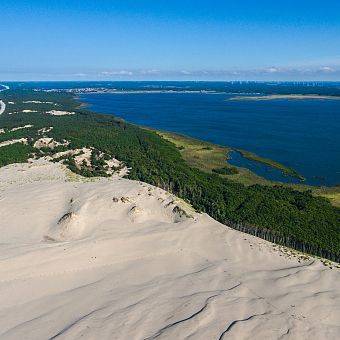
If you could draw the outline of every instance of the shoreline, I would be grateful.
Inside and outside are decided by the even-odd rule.
[[[0,86],[5,87],[2,89],[0,89],[0,92],[7,90],[11,89],[10,88],[9,86],[2,84],[0,84]]]
[[[282,94],[276,94],[278,95],[274,95],[252,96],[236,96],[228,99],[225,101],[260,101],[281,100],[279,99],[288,100],[340,100],[340,96],[332,96],[312,94],[305,94],[307,95],[299,94],[292,94],[286,95]]]
[[[327,186],[321,185],[311,185],[302,183],[307,179],[295,170],[295,169],[288,167],[281,163],[271,159],[259,156],[251,151],[235,148],[229,146],[221,145],[182,134],[170,131],[158,130],[148,126],[142,125],[127,121],[130,124],[132,124],[147,130],[155,131],[161,135],[177,136],[187,140],[195,141],[200,144],[204,144],[213,146],[227,150],[226,159],[226,163],[228,160],[228,153],[233,150],[241,153],[243,157],[247,158],[247,159],[261,163],[278,170],[284,175],[290,176],[301,181],[301,183],[291,183],[271,180],[257,174],[247,168],[236,166],[239,169],[245,169],[249,174],[250,172],[252,178],[258,178],[266,185],[283,185],[289,187],[301,186],[301,189],[309,190],[310,188],[336,192],[340,190],[338,185]],[[92,109],[91,105],[82,101],[80,97],[75,94],[72,94],[75,100],[79,102],[81,107],[95,114],[111,115],[106,113],[97,112]],[[124,121],[124,119],[118,116],[112,115],[112,116]],[[248,183],[248,186],[259,182],[255,179],[254,183]],[[234,167],[234,165],[228,163],[229,167]]]
[[[281,146],[285,153],[279,155],[272,151],[269,134],[265,134],[261,143],[255,138],[261,135],[259,115],[255,120],[258,124],[252,129],[248,120],[245,125],[251,135],[256,139],[253,141],[247,138],[247,134],[242,130],[242,121],[239,121],[232,115],[235,120],[236,131],[228,130],[229,126],[227,120],[219,116],[211,120],[223,123],[225,136],[219,132],[221,128],[213,127],[204,132],[204,123],[197,123],[199,127],[190,128],[191,116],[190,111],[181,119],[180,114],[174,112],[174,118],[171,118],[171,108],[175,108],[173,99],[169,104],[164,100],[164,111],[159,113],[160,119],[159,124],[156,119],[158,111],[163,109],[158,104],[154,107],[147,96],[132,99],[134,110],[127,107],[129,101],[122,96],[117,99],[117,105],[114,97],[98,96],[92,100],[90,95],[79,96],[81,101],[94,105],[89,108],[109,114],[113,113],[117,116],[124,117],[129,122],[166,130],[168,121],[172,121],[171,132],[182,132],[206,140],[214,141],[227,147],[235,149],[242,148],[243,156],[251,160],[257,161],[270,167],[267,172],[257,171],[256,167],[245,163],[246,168],[257,173],[265,179],[277,181],[281,183],[296,182],[305,182],[314,187],[332,187],[340,183],[338,176],[332,169],[336,168],[336,156],[331,154],[329,148],[329,157],[325,159],[319,168],[315,168],[312,161],[315,153],[319,156],[319,150],[314,151],[308,146],[307,139],[302,142],[306,144],[307,153],[301,161],[296,153],[294,144],[280,135],[278,141],[274,141],[275,147]],[[292,136],[295,141],[297,133],[301,127],[297,124],[293,124],[294,126],[292,131],[285,132],[285,136]],[[271,131],[277,132],[278,127],[271,122],[267,124],[273,127]],[[218,105],[223,105],[224,97],[217,100]],[[309,104],[317,109],[322,103],[315,104]],[[338,139],[336,135],[330,139],[334,143]],[[216,100],[212,98],[213,105],[211,110],[214,110]],[[210,122],[210,118],[203,118],[203,122]],[[280,171],[282,175],[275,171],[271,172],[271,168]],[[163,103],[162,97],[157,97],[161,103]],[[237,108],[243,105],[235,103]],[[246,107],[251,107],[253,103],[249,103]],[[203,108],[209,111],[209,105]],[[185,99],[184,108],[188,106]],[[273,123],[280,119],[274,118]],[[214,136],[215,129],[216,133],[221,135]],[[275,106],[274,102],[268,106]],[[336,108],[338,103],[333,102]],[[150,105],[150,111],[147,110]],[[307,115],[304,120],[308,119]]]
[[[228,153],[234,149],[193,138],[185,135],[171,132],[156,130],[148,127],[140,126],[145,129],[156,132],[160,136],[176,145],[182,156],[188,164],[206,172],[211,173],[213,168],[222,168],[224,165],[231,168],[236,167],[240,172],[236,174],[222,175],[233,181],[249,186],[256,184],[268,186],[281,186],[294,189],[298,191],[312,191],[313,195],[329,199],[333,206],[340,208],[340,186],[314,186],[303,183],[289,183],[270,180],[258,175],[247,168],[238,167],[228,163]]]
[[[262,157],[250,151],[246,150],[238,149],[233,149],[238,152],[245,158],[249,160],[264,164],[272,168],[277,169],[284,175],[292,177],[300,180],[301,181],[305,181],[306,179],[305,177],[298,173],[295,169],[288,167],[284,165],[283,164],[271,159]]]
[[[258,162],[279,170],[285,175],[293,177],[299,179],[300,181],[304,181],[305,177],[298,173],[295,169],[288,167],[281,163],[274,160],[259,156],[252,152],[251,151],[234,148],[230,146],[216,144],[189,136],[182,134],[170,131],[163,131],[155,129],[151,127],[137,124],[133,123],[134,122],[127,121],[128,123],[136,125],[143,128],[162,133],[164,132],[169,134],[181,136],[187,139],[191,139],[198,142],[206,144],[210,144],[216,146],[220,148],[225,148],[229,152],[233,150],[240,152],[242,156],[250,160],[256,161]],[[78,96],[73,97],[82,104],[78,107],[87,109],[90,111],[96,113],[101,114],[103,113],[96,112],[91,109],[91,105],[82,101],[82,99]],[[250,169],[246,169],[255,175],[272,182],[272,181],[266,178],[253,173]],[[116,118],[123,119],[122,118],[118,117]],[[285,184],[287,183],[281,182]],[[227,159],[228,161],[228,154]],[[228,165],[232,166],[231,164]]]

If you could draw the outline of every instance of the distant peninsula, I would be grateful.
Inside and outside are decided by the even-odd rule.
[[[338,96],[321,95],[315,94],[274,94],[272,95],[248,96],[237,96],[227,99],[227,101],[258,101],[279,100],[332,100],[340,100],[340,97]]]

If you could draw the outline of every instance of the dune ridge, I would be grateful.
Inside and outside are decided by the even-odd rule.
[[[228,228],[206,215],[194,212],[189,206],[166,191],[141,182],[128,180],[115,175],[111,177],[91,180],[72,174],[62,165],[44,160],[35,160],[30,163],[9,165],[0,169],[0,335],[1,339],[79,339],[188,339],[337,339],[340,335],[340,277],[338,268],[330,269],[313,257],[286,256],[270,243]]]

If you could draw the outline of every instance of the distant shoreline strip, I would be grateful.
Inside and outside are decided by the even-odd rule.
[[[0,89],[0,92],[11,89],[9,87],[9,86],[2,84],[0,84],[1,87],[2,85],[3,89]]]
[[[289,95],[274,95],[252,96],[237,96],[227,99],[227,101],[261,101],[280,100],[333,100],[340,100],[340,96],[326,96],[313,94],[305,95],[295,94],[291,94]]]

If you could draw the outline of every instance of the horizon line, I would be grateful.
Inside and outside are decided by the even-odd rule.
[[[305,80],[290,79],[292,80],[257,80],[247,79],[239,80],[241,79],[229,80],[197,79],[136,79],[92,79],[85,79],[81,80],[77,79],[67,79],[63,80],[51,79],[47,80],[42,79],[34,80],[0,80],[0,84],[2,82],[22,82],[20,83],[29,82],[119,82],[147,82],[145,81],[152,82],[212,82],[243,82],[266,83],[272,82],[279,83],[286,83],[295,82],[299,83],[303,82],[310,83],[314,82],[319,83],[336,83],[340,82],[340,78],[339,80]]]

